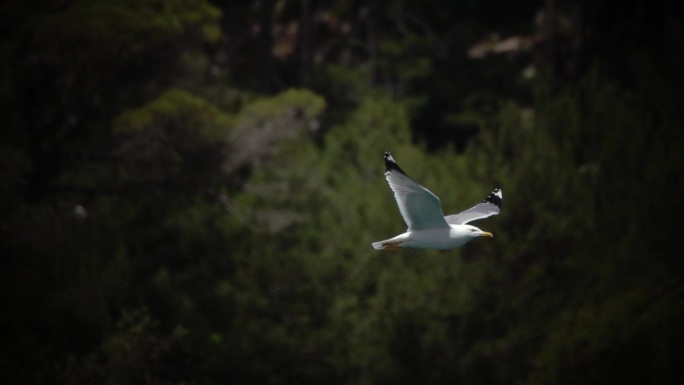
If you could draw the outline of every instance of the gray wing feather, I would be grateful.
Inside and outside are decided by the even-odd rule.
[[[440,201],[438,197],[427,189],[414,181],[401,170],[389,153],[385,153],[385,159],[386,169],[385,176],[393,192],[402,216],[408,227],[409,231],[426,229],[443,228],[449,228],[442,211]]]
[[[461,225],[476,220],[499,214],[502,206],[502,190],[497,188],[484,200],[471,208],[457,214],[446,216],[445,219],[448,224]]]

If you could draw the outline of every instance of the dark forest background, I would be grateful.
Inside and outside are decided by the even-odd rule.
[[[461,1],[171,0],[6,0],[0,4],[0,373],[7,384],[680,384],[684,351],[684,269],[681,227],[684,153],[684,64],[682,6],[676,1],[465,0]],[[391,150],[406,172],[441,197],[446,215],[466,209],[500,185],[505,193],[502,215],[475,223],[496,236],[452,251],[406,250],[387,254],[374,251],[369,243],[400,233],[405,227],[383,176],[382,153]]]

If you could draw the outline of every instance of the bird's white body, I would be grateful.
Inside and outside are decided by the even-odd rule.
[[[380,250],[391,248],[391,246],[406,248],[425,248],[442,250],[446,250],[459,247],[477,237],[484,236],[492,237],[491,233],[481,231],[474,226],[464,225],[449,225],[449,228],[431,229],[408,231],[389,239],[371,244],[375,249]]]
[[[385,176],[395,196],[400,211],[408,227],[406,232],[387,240],[375,242],[371,245],[378,250],[395,250],[399,248],[423,248],[444,250],[459,247],[477,237],[494,237],[491,233],[483,231],[476,227],[465,224],[471,221],[499,214],[503,197],[501,190],[497,188],[484,200],[471,208],[455,215],[443,216],[440,201],[438,197],[406,175],[387,151],[384,156],[386,169]]]

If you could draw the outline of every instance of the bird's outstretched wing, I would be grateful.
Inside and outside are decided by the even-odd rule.
[[[386,171],[385,176],[393,192],[402,216],[408,227],[408,231],[427,229],[449,228],[442,211],[440,201],[438,197],[406,175],[396,162],[389,152],[385,152],[384,159]]]
[[[446,216],[445,219],[449,224],[460,225],[476,220],[499,214],[502,206],[502,189],[497,188],[481,202],[469,209],[457,214]]]

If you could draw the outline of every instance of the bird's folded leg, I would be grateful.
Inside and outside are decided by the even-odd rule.
[[[383,242],[382,245],[382,250],[393,251],[397,250],[400,248],[399,246],[401,242]]]

